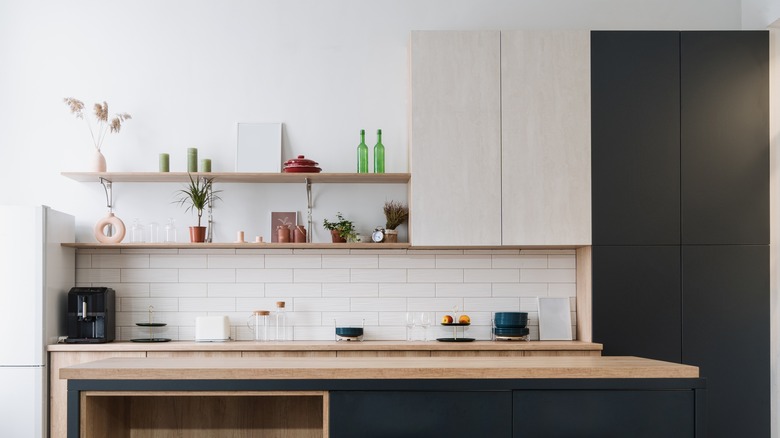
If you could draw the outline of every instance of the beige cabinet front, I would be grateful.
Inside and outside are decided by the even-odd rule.
[[[410,187],[410,243],[420,246],[451,245],[501,245],[501,200],[500,35],[499,31],[416,31],[411,34],[410,51],[411,78],[410,169],[412,176]]]
[[[461,31],[421,31],[412,33],[410,47],[411,93],[411,128],[410,243],[419,246],[456,245],[589,245],[591,241],[590,154],[590,34],[586,31]]]

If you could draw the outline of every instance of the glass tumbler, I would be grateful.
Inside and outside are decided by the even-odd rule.
[[[132,225],[131,230],[131,243],[144,243],[145,241],[144,230],[144,226],[141,222],[139,218],[135,218]]]
[[[165,227],[165,243],[175,243],[177,240],[177,235],[175,221],[173,218],[169,218],[167,223]]]
[[[158,243],[160,242],[159,225],[157,222],[151,222],[149,225],[149,238],[148,242],[151,243]]]

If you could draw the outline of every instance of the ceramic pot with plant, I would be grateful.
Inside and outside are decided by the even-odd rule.
[[[335,222],[331,222],[326,219],[323,222],[323,227],[326,229],[331,231],[332,241],[334,243],[343,243],[349,241],[354,241],[356,236],[356,232],[352,221],[345,219],[339,211],[337,214],[337,219]]]
[[[197,226],[190,226],[190,239],[193,243],[205,241],[206,227],[201,225],[203,210],[212,205],[215,201],[220,199],[218,195],[219,191],[213,190],[213,178],[194,178],[189,173],[190,184],[184,189],[178,191],[180,197],[176,202],[183,206],[187,206],[186,211],[195,211],[198,218]]]
[[[96,172],[106,172],[106,162],[101,150],[105,136],[108,132],[115,133],[119,132],[123,122],[132,118],[128,113],[116,113],[110,121],[109,116],[108,106],[106,102],[94,104],[94,115],[96,120],[94,125],[84,113],[84,103],[78,99],[72,98],[64,98],[64,102],[69,106],[71,112],[78,118],[84,120],[88,128],[95,147],[90,170]]]
[[[385,242],[392,243],[397,242],[397,232],[396,228],[408,220],[409,211],[407,206],[397,201],[389,201],[384,204],[383,210],[386,218],[385,235]]]

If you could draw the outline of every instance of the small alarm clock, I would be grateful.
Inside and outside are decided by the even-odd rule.
[[[385,237],[385,231],[383,227],[377,227],[372,234],[372,241],[376,243],[380,243],[384,241]]]

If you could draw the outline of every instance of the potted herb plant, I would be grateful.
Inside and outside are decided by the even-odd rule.
[[[385,242],[392,243],[397,242],[397,232],[396,228],[408,220],[409,211],[407,206],[397,201],[390,201],[385,203],[383,208],[386,219],[385,234]]]
[[[203,210],[215,201],[220,199],[218,195],[219,191],[213,191],[213,178],[194,178],[189,173],[190,184],[184,189],[178,191],[180,197],[176,202],[183,206],[187,206],[186,211],[194,210],[197,214],[198,220],[197,226],[189,226],[191,242],[204,242],[206,234],[206,227],[201,225]]]
[[[337,215],[337,219],[335,222],[331,222],[326,219],[323,222],[323,227],[331,232],[332,240],[333,243],[343,243],[349,241],[354,241],[356,237],[356,234],[353,222],[348,220],[343,217],[342,213],[338,212]]]

